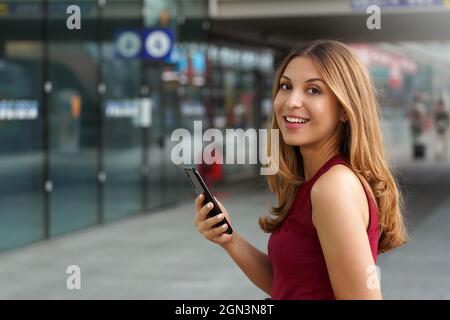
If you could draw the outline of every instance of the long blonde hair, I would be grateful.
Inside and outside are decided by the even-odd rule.
[[[345,125],[341,126],[339,147],[341,154],[347,158],[350,165],[359,178],[369,185],[374,195],[378,210],[379,229],[380,233],[378,248],[379,253],[385,252],[406,243],[408,237],[402,213],[404,204],[403,199],[385,156],[379,118],[381,112],[377,101],[374,87],[367,70],[347,46],[342,43],[331,40],[317,40],[308,43],[302,44],[292,50],[281,63],[275,75],[272,94],[274,100],[278,92],[280,79],[288,63],[295,57],[302,56],[312,58],[319,72],[346,112],[348,119]],[[287,145],[281,138],[279,144],[279,169],[277,174],[267,176],[270,189],[277,196],[278,206],[271,206],[271,215],[259,218],[259,225],[266,232],[271,233],[280,226],[287,216],[300,185],[304,182],[303,163],[299,147]],[[272,118],[268,129],[279,129],[274,112],[272,112]],[[271,139],[267,147],[271,150]]]

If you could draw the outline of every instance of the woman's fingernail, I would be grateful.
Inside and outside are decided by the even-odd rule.
[[[219,221],[220,220],[223,218],[223,214],[219,214],[217,217]]]
[[[225,229],[228,227],[226,223],[222,225],[222,228]]]
[[[209,204],[208,202],[208,208],[212,208],[213,206],[214,205],[210,202]]]

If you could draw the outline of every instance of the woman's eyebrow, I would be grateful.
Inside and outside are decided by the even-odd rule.
[[[322,79],[318,78],[312,78],[307,80],[304,82],[309,82],[320,81],[324,83],[326,82]]]
[[[320,81],[324,83],[326,82],[322,79],[318,78],[312,78],[305,81],[305,83],[307,83],[316,81]],[[292,82],[292,81],[288,76],[284,75],[282,75],[281,78],[285,78],[290,81]]]

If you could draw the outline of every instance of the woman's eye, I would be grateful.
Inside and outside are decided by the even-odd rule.
[[[281,83],[280,85],[280,89],[285,90],[287,90],[291,87],[289,85],[285,83]]]
[[[310,87],[312,88],[309,88],[307,92],[310,94],[315,95],[317,95],[321,93],[319,89],[314,87]]]

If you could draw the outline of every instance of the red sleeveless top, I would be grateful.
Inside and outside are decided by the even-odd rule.
[[[343,164],[351,168],[342,155],[336,155],[331,158],[315,173],[311,179],[303,183],[298,189],[296,197],[286,218],[281,226],[270,235],[268,243],[268,255],[272,265],[273,274],[272,291],[272,299],[293,300],[307,299],[312,300],[322,299],[331,300],[335,299],[317,232],[312,222],[312,211],[310,195],[311,189],[315,181],[330,168],[337,164]],[[362,184],[369,204],[369,224],[367,232],[374,261],[376,264],[379,237],[378,222],[378,211],[374,199]]]

